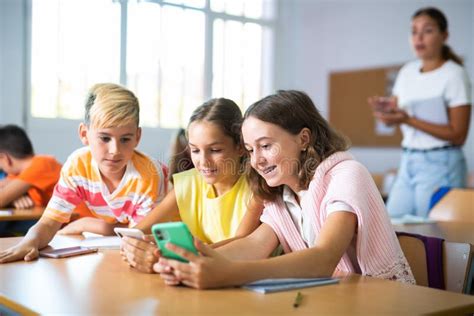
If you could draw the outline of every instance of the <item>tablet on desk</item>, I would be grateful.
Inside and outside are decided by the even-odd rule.
[[[76,247],[61,248],[55,249],[51,248],[46,250],[40,250],[39,255],[43,257],[56,258],[63,258],[80,255],[86,254],[93,253],[98,251],[98,248],[90,248],[78,246],[74,246]]]

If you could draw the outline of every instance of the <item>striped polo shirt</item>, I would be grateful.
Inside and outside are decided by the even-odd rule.
[[[93,158],[89,147],[82,147],[71,154],[62,168],[59,182],[55,187],[53,195],[46,208],[44,216],[62,223],[68,222],[75,207],[84,201],[93,214],[109,223],[128,223],[133,226],[146,216],[149,211],[164,198],[167,192],[168,172],[166,165],[152,159],[141,152],[135,150],[131,159],[128,163],[123,178],[114,192],[110,192],[101,177],[97,162]]]

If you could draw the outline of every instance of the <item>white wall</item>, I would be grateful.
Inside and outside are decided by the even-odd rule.
[[[434,5],[442,9],[448,16],[451,34],[449,42],[456,51],[465,58],[470,77],[474,79],[474,1],[468,0],[420,1],[406,0],[280,0],[278,32],[276,36],[277,44],[276,50],[275,89],[300,89],[308,92],[323,113],[327,115],[328,103],[328,77],[330,72],[403,63],[413,58],[408,42],[410,16],[421,6]],[[38,152],[54,154],[63,162],[68,154],[80,145],[77,135],[77,121],[27,119],[22,117],[27,100],[27,61],[25,16],[28,0],[0,0],[0,124],[7,123],[25,124]],[[400,150],[391,148],[353,148],[352,152],[372,171],[379,172],[398,166]],[[166,160],[169,143],[169,138],[173,131],[160,129],[145,129],[140,149],[156,157]],[[465,148],[470,170],[474,170],[474,128],[471,128],[468,142]]]
[[[0,124],[9,123],[24,125],[24,112],[25,100],[24,87],[26,70],[24,65],[25,61],[25,27],[24,23],[25,9],[23,0],[1,0],[0,3]]]
[[[474,78],[473,48],[474,28],[473,19],[474,1],[466,0],[423,1],[359,0],[297,0],[289,1],[281,0],[279,13],[281,26],[277,37],[280,41],[278,46],[276,87],[280,89],[298,89],[306,91],[326,117],[328,113],[328,79],[330,72],[399,64],[414,58],[409,46],[410,17],[420,7],[430,5],[438,6],[448,16],[450,32],[449,44],[464,58],[471,78]],[[382,172],[388,169],[397,167],[401,151],[393,148],[355,148],[351,152],[373,172]],[[467,144],[464,149],[467,155],[470,170],[474,170],[474,128],[471,128]]]

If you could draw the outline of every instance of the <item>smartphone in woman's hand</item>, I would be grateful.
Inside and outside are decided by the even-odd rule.
[[[394,98],[386,97],[378,97],[375,99],[374,106],[374,111],[379,112],[386,113],[390,113],[394,111],[395,109],[395,103],[393,99]]]

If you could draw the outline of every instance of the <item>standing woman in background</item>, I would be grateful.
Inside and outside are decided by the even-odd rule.
[[[387,203],[387,208],[391,217],[399,217],[408,214],[423,216],[428,216],[430,198],[436,189],[442,186],[459,187],[466,187],[467,167],[461,147],[466,140],[469,128],[471,105],[471,90],[468,75],[462,65],[462,60],[445,44],[448,37],[448,23],[444,14],[436,8],[429,7],[418,10],[412,18],[411,44],[418,59],[403,66],[398,75],[391,98],[371,97],[368,102],[374,107],[374,117],[388,125],[400,125],[403,136],[402,146],[403,152],[397,178],[390,192]],[[380,106],[385,102],[388,106]]]

